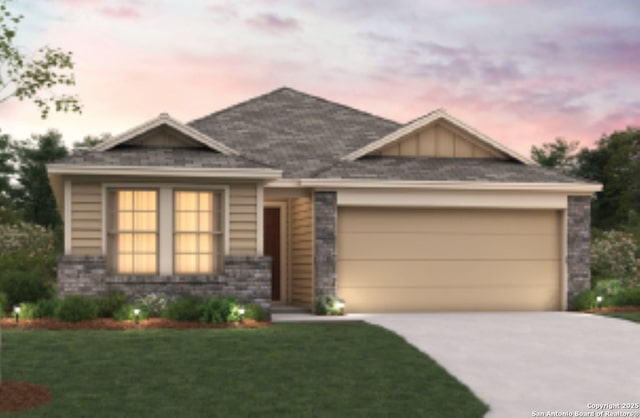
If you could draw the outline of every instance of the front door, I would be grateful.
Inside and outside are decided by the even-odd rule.
[[[273,301],[280,301],[280,265],[281,257],[280,250],[281,246],[280,227],[280,208],[272,207],[266,207],[264,210],[264,255],[272,257],[271,272],[271,296]]]

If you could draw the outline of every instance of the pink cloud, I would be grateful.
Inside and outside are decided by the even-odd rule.
[[[274,34],[279,34],[297,31],[301,29],[299,22],[295,19],[286,17],[282,17],[275,14],[267,13],[263,13],[246,21],[249,25],[266,32]]]
[[[136,10],[132,8],[126,7],[121,7],[117,8],[111,7],[105,7],[98,10],[103,15],[111,18],[120,19],[137,19],[141,18],[140,13]]]
[[[62,3],[65,4],[73,6],[89,5],[92,4],[102,3],[105,0],[61,0]]]

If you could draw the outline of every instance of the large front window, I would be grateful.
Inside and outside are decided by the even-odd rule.
[[[110,190],[109,203],[109,220],[108,253],[111,258],[110,265],[116,274],[157,274],[158,266],[158,232],[157,191],[153,190]]]
[[[210,274],[218,271],[220,266],[223,253],[222,240],[221,200],[219,194],[209,191],[175,191],[174,198],[174,270],[176,274]]]

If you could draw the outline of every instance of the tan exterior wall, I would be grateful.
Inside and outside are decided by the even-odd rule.
[[[434,209],[364,208],[340,208],[338,219],[338,296],[345,298],[349,312],[437,311],[442,310],[561,310],[561,212],[550,210]]]
[[[72,180],[71,207],[71,255],[102,255],[102,183],[126,184],[123,178],[105,178],[102,182],[89,182],[79,179]],[[253,183],[233,183],[229,184],[219,183],[229,186],[229,255],[256,255],[257,249],[257,185]],[[197,179],[190,180],[162,179],[157,179],[157,184],[163,183],[176,185],[183,183],[195,188],[198,183],[211,186],[212,183]],[[126,179],[137,186],[154,187],[154,183],[143,181],[133,181]]]
[[[100,183],[83,183],[71,182],[71,255],[102,255],[102,191]]]
[[[393,156],[421,156],[455,158],[506,158],[503,154],[490,149],[482,145],[468,134],[445,122],[439,122],[428,126],[421,130],[410,134],[394,143],[388,145],[372,155]]]
[[[311,198],[305,198],[291,199],[291,301],[293,305],[305,307],[311,307],[313,296],[313,251],[312,204]]]

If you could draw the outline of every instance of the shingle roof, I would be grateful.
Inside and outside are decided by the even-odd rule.
[[[56,164],[74,164],[104,166],[157,166],[199,168],[271,168],[241,156],[229,156],[204,148],[193,149],[189,148],[163,148],[123,147],[112,149],[108,151],[87,151],[73,154],[56,161]]]
[[[283,177],[294,178],[303,178],[312,177],[313,173],[334,163],[345,155],[397,129],[401,124],[316,97],[287,88],[281,88],[270,93],[242,103],[194,121],[188,124],[217,140],[237,150],[243,155],[283,170]]]
[[[341,161],[333,166],[316,174],[317,178],[372,179],[389,180],[464,181],[509,182],[536,183],[569,183],[581,181],[542,167],[525,165],[519,162],[494,159],[470,158],[423,158],[401,157],[364,157],[355,161]]]

